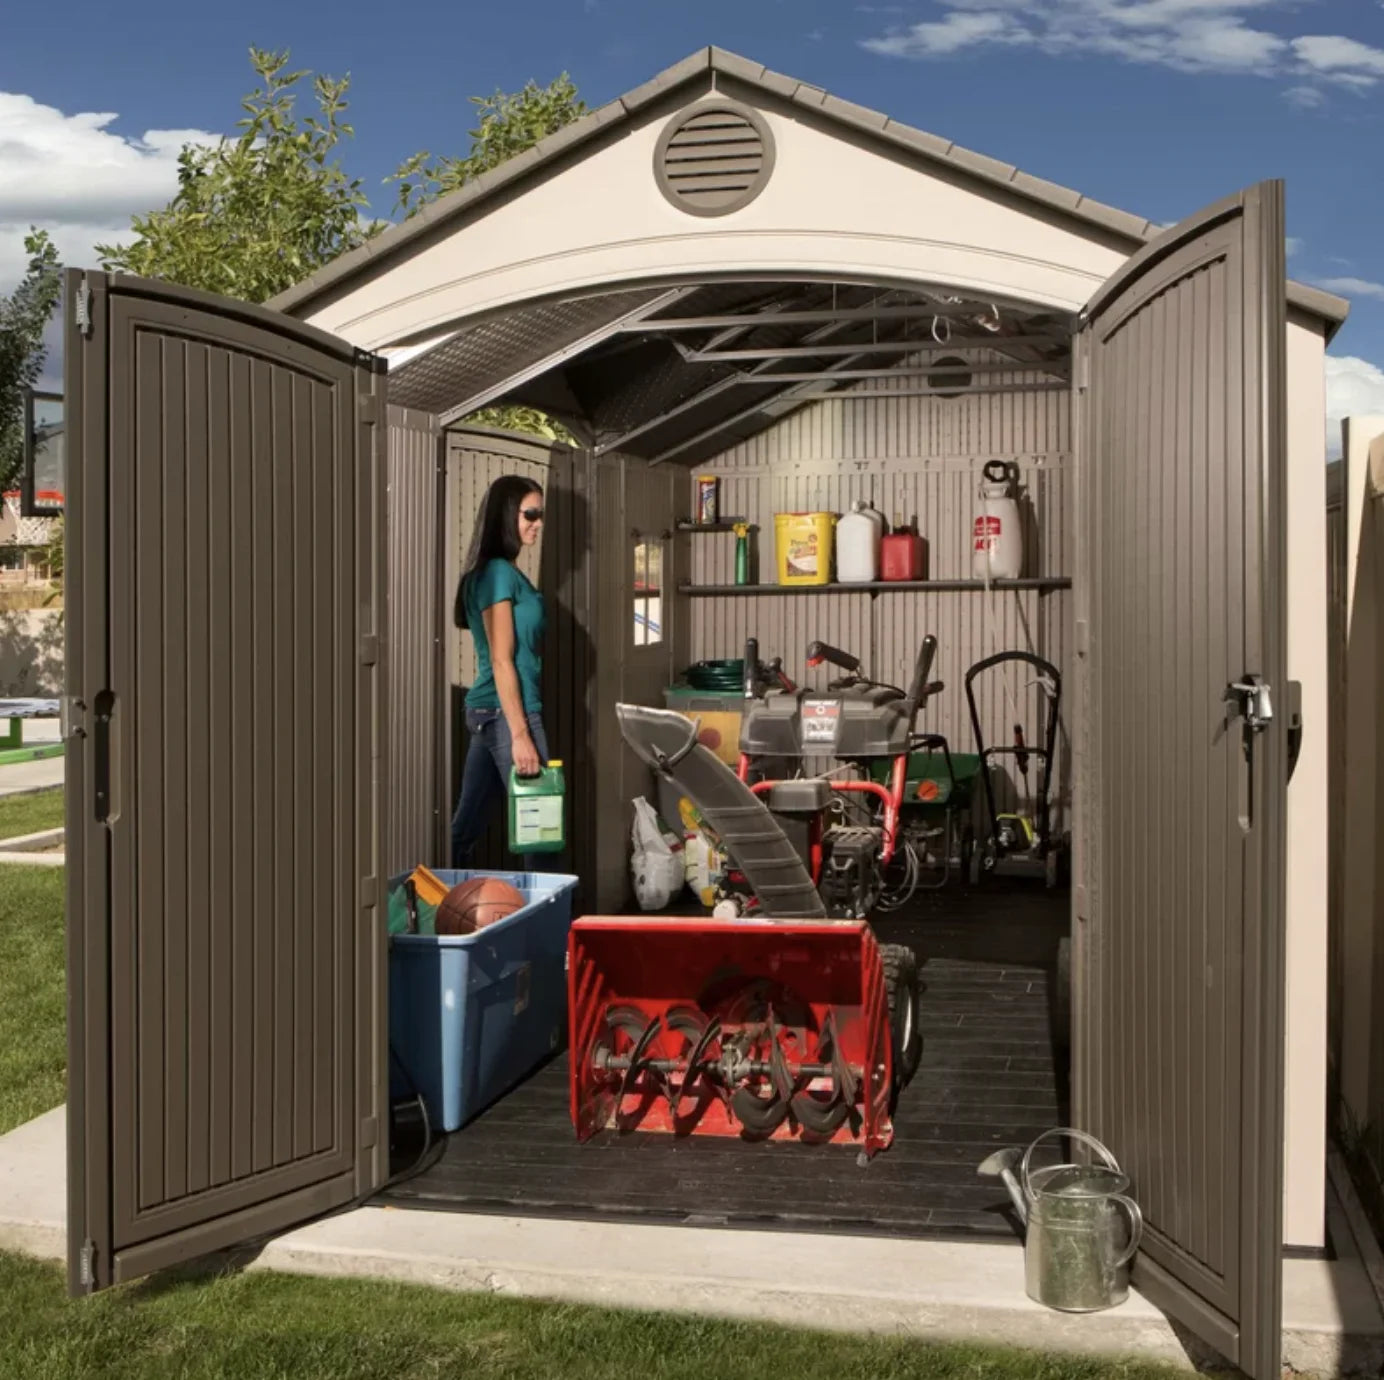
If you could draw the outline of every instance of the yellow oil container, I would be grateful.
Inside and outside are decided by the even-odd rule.
[[[779,513],[775,515],[775,526],[778,578],[780,585],[825,585],[831,582],[836,515],[829,512]]]

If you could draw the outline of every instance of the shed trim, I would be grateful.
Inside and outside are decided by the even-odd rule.
[[[1152,221],[1108,205],[927,132],[912,127],[712,45],[697,52],[628,93],[587,114],[512,159],[432,203],[419,214],[336,259],[270,301],[270,308],[296,315],[320,297],[403,250],[416,239],[469,212],[505,188],[631,118],[656,99],[708,76],[722,76],[819,112],[839,126],[916,157],[960,171],[977,182],[999,188],[1128,243],[1131,253],[1158,238],[1164,229]],[[1328,322],[1327,343],[1348,317],[1349,303],[1336,295],[1289,279],[1288,302]]]

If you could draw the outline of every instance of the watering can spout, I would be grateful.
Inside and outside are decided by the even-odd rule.
[[[1022,1153],[1016,1148],[1007,1148],[992,1153],[978,1167],[978,1174],[989,1177],[1000,1177],[1006,1186],[1021,1223],[1027,1228],[1028,1210],[1026,1200],[1014,1171]]]

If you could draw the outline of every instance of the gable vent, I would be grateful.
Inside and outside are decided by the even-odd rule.
[[[772,170],[774,155],[772,135],[759,113],[735,102],[701,103],[674,116],[661,135],[655,155],[655,172],[660,188],[671,203],[689,214],[708,216],[728,214],[750,203],[764,187]]]

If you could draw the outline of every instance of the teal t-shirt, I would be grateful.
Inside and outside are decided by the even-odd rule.
[[[467,584],[465,595],[467,619],[477,653],[477,676],[466,697],[467,707],[481,709],[499,709],[501,705],[493,674],[489,644],[482,615],[484,609],[506,601],[512,604],[516,639],[515,661],[526,713],[541,712],[542,641],[545,627],[545,610],[542,597],[524,574],[508,561],[497,558],[488,562]]]

